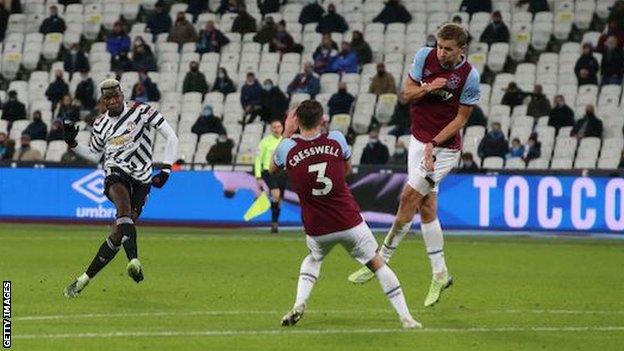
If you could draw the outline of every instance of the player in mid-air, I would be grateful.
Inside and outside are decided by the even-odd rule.
[[[351,152],[343,134],[337,131],[322,134],[323,110],[319,102],[308,100],[301,103],[296,110],[289,112],[285,125],[284,138],[277,147],[270,171],[275,173],[282,169],[286,170],[290,183],[299,197],[302,211],[302,216],[309,253],[304,259],[301,265],[294,308],[282,318],[282,326],[293,326],[303,316],[310,293],[319,276],[322,260],[336,244],[340,244],[358,261],[373,271],[405,328],[421,328],[420,324],[411,317],[399,281],[394,273],[377,252],[377,243],[365,221],[360,214],[359,208],[348,188],[345,178],[350,169]],[[300,135],[292,136],[299,127]]]
[[[113,231],[103,243],[85,272],[81,275],[64,290],[64,296],[75,297],[86,287],[90,280],[114,258],[122,244],[128,258],[127,273],[137,283],[143,280],[143,269],[138,258],[136,222],[140,215],[152,185],[158,188],[162,187],[168,179],[172,163],[175,159],[178,140],[176,134],[160,113],[147,105],[136,102],[125,102],[120,83],[114,79],[106,79],[99,85],[106,112],[94,121],[89,147],[78,144],[75,140],[78,132],[77,128],[69,121],[64,121],[64,137],[67,144],[82,156],[98,163],[104,153],[105,187],[105,194],[116,206],[116,218]],[[164,163],[160,172],[152,177],[152,146],[151,129],[157,130],[166,140]]]
[[[414,215],[419,211],[421,218],[421,229],[427,252],[430,259],[433,275],[429,290],[424,302],[424,306],[431,306],[439,300],[441,292],[452,284],[453,280],[449,274],[444,258],[442,229],[437,216],[437,193],[440,182],[458,163],[462,143],[460,133],[471,113],[474,105],[478,103],[480,98],[479,85],[480,81],[479,72],[467,62],[465,52],[468,37],[465,29],[454,23],[442,25],[437,34],[437,48],[421,48],[416,54],[402,93],[404,98],[412,104],[410,112],[412,133],[408,156],[408,181],[401,195],[399,207],[393,224],[383,243],[380,254],[388,261],[405,235],[410,230]],[[350,281],[358,283],[367,282],[374,274],[364,267],[348,277]]]

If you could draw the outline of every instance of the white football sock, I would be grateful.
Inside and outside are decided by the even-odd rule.
[[[409,232],[412,224],[412,221],[405,223],[399,223],[395,220],[390,230],[384,240],[384,242],[379,252],[386,262],[389,260],[405,235]]]
[[[296,307],[302,304],[306,304],[311,292],[314,285],[319,276],[322,261],[319,261],[313,258],[314,257],[310,254],[305,257],[301,265],[297,288],[297,292],[296,299],[294,306]]]
[[[436,218],[435,220],[429,223],[421,223],[421,230],[427,251],[431,264],[432,272],[434,276],[438,277],[447,272],[447,268],[445,262],[443,250],[444,242],[441,226],[439,220]]]
[[[388,265],[384,265],[375,272],[383,291],[387,296],[400,318],[411,318],[411,315],[409,311],[398,279],[395,274]]]

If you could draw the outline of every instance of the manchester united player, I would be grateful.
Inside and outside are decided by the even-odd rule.
[[[410,112],[412,134],[408,157],[408,182],[403,191],[395,220],[379,253],[388,261],[410,227],[415,213],[419,211],[421,218],[421,230],[432,268],[432,279],[429,291],[424,302],[424,306],[431,306],[437,302],[442,291],[450,286],[453,281],[446,267],[443,250],[443,237],[440,223],[437,217],[437,193],[440,182],[458,162],[462,143],[460,133],[480,96],[479,85],[480,80],[479,73],[466,60],[465,51],[467,40],[467,31],[457,24],[449,23],[441,27],[437,34],[437,48],[422,48],[416,53],[409,75],[405,82],[402,94],[412,104]],[[349,276],[349,281],[362,283],[372,279],[372,273],[364,268]]]
[[[294,308],[282,318],[282,326],[293,326],[303,316],[310,293],[319,276],[322,260],[336,244],[340,244],[358,261],[369,268],[377,276],[382,288],[396,311],[404,328],[421,328],[420,324],[411,317],[399,281],[394,273],[385,263],[383,258],[377,254],[377,243],[366,223],[362,219],[358,206],[348,188],[344,177],[350,170],[351,151],[343,134],[337,131],[321,133],[323,110],[318,101],[306,100],[287,116],[283,139],[277,147],[270,171],[274,173],[282,169],[286,170],[291,185],[299,196],[307,244],[310,253],[304,259],[301,265]],[[293,136],[298,127],[301,135]]]

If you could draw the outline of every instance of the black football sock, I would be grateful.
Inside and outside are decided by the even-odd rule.
[[[110,262],[115,256],[119,249],[119,245],[112,243],[110,236],[102,244],[99,249],[97,254],[93,259],[86,272],[86,273],[91,279]]]
[[[121,217],[117,219],[117,224],[119,232],[122,239],[122,243],[128,260],[131,260],[138,257],[137,237],[136,228],[131,218],[127,217]]]
[[[273,223],[277,223],[279,221],[280,211],[281,213],[280,203],[278,202],[271,202],[271,207],[272,221]]]

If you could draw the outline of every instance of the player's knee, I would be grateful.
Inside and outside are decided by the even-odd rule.
[[[435,220],[437,216],[437,212],[435,207],[429,204],[423,204],[420,209],[421,220],[423,223],[427,223],[431,222]]]

